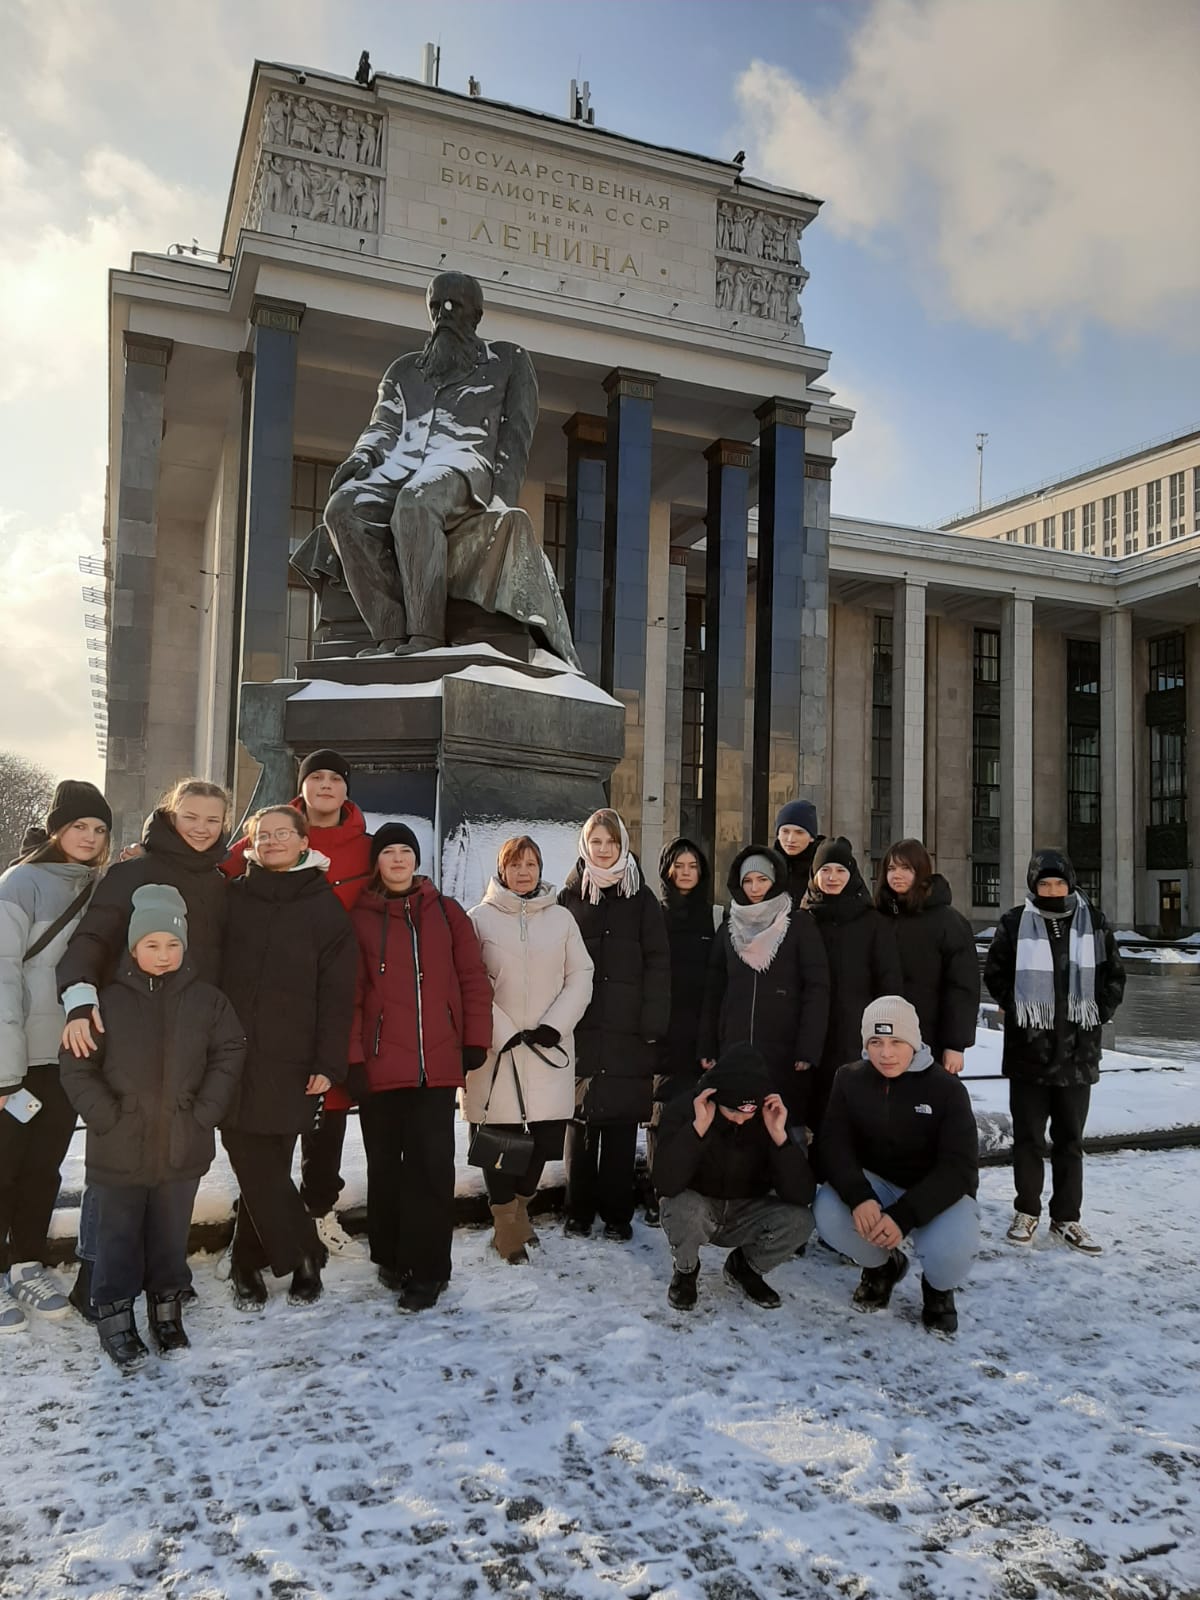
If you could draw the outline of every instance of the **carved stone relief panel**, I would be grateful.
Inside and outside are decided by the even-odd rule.
[[[247,227],[258,228],[267,214],[310,221],[369,234],[379,233],[383,179],[371,174],[380,170],[384,152],[382,116],[299,94],[275,90],[270,96],[265,107],[256,155],[255,176],[245,221]]]
[[[721,200],[717,205],[716,266],[716,301],[718,309],[797,327],[800,323],[799,297],[808,277],[799,259],[800,224],[797,220],[742,202]]]

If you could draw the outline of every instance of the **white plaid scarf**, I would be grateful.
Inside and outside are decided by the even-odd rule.
[[[1060,913],[1042,913],[1028,896],[1019,923],[1015,979],[1015,1009],[1021,1027],[1053,1029],[1055,1010],[1054,975],[1054,949],[1046,919]],[[1068,946],[1068,1017],[1071,1022],[1090,1028],[1100,1026],[1100,1016],[1095,997],[1095,972],[1097,964],[1099,935],[1095,931],[1087,899],[1077,890]],[[1070,899],[1063,901],[1063,916],[1071,911]]]

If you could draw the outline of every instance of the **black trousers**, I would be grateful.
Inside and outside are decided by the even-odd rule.
[[[1016,1210],[1040,1217],[1046,1148],[1046,1129],[1049,1122],[1052,1189],[1049,1210],[1051,1221],[1066,1222],[1080,1220],[1083,1188],[1083,1135],[1090,1102],[1091,1085],[1060,1087],[1010,1079],[1009,1095],[1013,1134],[1013,1156]]]
[[[346,1111],[324,1109],[320,1127],[301,1136],[301,1197],[308,1212],[315,1218],[324,1216],[333,1210],[344,1183],[340,1170],[347,1120]]]
[[[637,1123],[595,1124],[573,1121],[567,1125],[564,1156],[566,1168],[565,1208],[569,1219],[589,1226],[598,1213],[605,1224],[628,1224],[632,1219],[635,1206],[634,1176],[637,1141]]]
[[[248,1271],[269,1267],[277,1278],[293,1272],[305,1261],[321,1262],[322,1252],[315,1225],[290,1175],[297,1134],[270,1134],[222,1130],[222,1140],[240,1188],[232,1251],[233,1265]]]
[[[98,1235],[91,1289],[93,1303],[99,1306],[133,1299],[144,1290],[150,1295],[183,1292],[191,1287],[192,1277],[187,1260],[188,1234],[199,1179],[187,1179],[150,1187],[91,1186],[96,1197]]]
[[[445,1283],[451,1278],[451,1245],[454,1223],[455,1163],[455,1088],[424,1087],[379,1092],[366,1096],[360,1104],[360,1121],[367,1165],[367,1215],[370,1255],[373,1262],[422,1283]]]
[[[21,1086],[42,1102],[42,1109],[26,1124],[0,1110],[0,1270],[6,1271],[15,1263],[43,1261],[50,1222],[60,1187],[60,1169],[75,1127],[76,1115],[61,1086],[58,1063],[29,1068]]]
[[[519,1177],[485,1168],[484,1177],[490,1205],[506,1205],[519,1195],[529,1198],[535,1195],[547,1160],[562,1160],[566,1125],[564,1120],[529,1123],[529,1129],[535,1139],[530,1165],[525,1173]],[[515,1132],[520,1131],[520,1125],[488,1124],[504,1131]]]

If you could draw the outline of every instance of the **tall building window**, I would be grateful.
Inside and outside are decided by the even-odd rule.
[[[1007,542],[1017,542],[1018,528],[1011,528],[1005,531],[1004,537]]]
[[[1036,537],[1037,527],[1036,523],[1032,522],[1024,525],[1024,543],[1027,545],[1032,545],[1036,543]]]
[[[566,558],[567,503],[564,496],[546,495],[544,502],[543,525],[543,550],[554,570],[556,579],[561,590],[565,582]]]
[[[1115,494],[1103,498],[1103,556],[1108,557],[1115,557],[1117,536],[1117,498]]]
[[[1076,546],[1075,537],[1076,511],[1072,509],[1062,512],[1062,548],[1066,551],[1074,551]]]
[[[1149,672],[1149,691],[1155,693],[1184,688],[1185,635],[1180,632],[1158,637],[1149,641],[1148,650]]]
[[[1042,543],[1044,548],[1054,548],[1056,544],[1055,527],[1056,519],[1053,515],[1044,519],[1042,523]]]
[[[1100,728],[1068,722],[1067,824],[1098,824],[1100,820]]]
[[[873,624],[872,655],[871,771],[871,823],[870,856],[874,870],[891,842],[892,810],[892,708],[893,620],[891,616],[875,616]]]
[[[1096,537],[1095,502],[1089,502],[1082,507],[1082,549],[1084,553],[1092,553],[1095,548]]]
[[[975,629],[973,647],[972,734],[972,885],[973,903],[980,906],[999,906],[1000,728],[1000,633],[992,629]]]
[[[1079,694],[1098,698],[1100,690],[1100,646],[1095,642],[1070,639],[1068,643],[1067,673],[1069,694]]]
[[[1200,467],[1193,468],[1193,531],[1200,531]]]
[[[972,905],[999,909],[999,862],[972,862]]]
[[[1173,540],[1184,535],[1186,531],[1186,505],[1185,474],[1183,470],[1170,474],[1169,483],[1169,537]]]
[[[1153,725],[1149,730],[1150,739],[1150,826],[1186,823],[1186,788],[1185,784],[1186,730],[1182,724]]]
[[[1135,488],[1124,491],[1123,500],[1124,534],[1124,555],[1135,553],[1138,547],[1139,521],[1139,490]]]
[[[1000,634],[997,630],[976,629],[974,636],[973,676],[976,683],[998,684],[1000,679]]]
[[[329,492],[330,478],[337,464],[310,458],[293,458],[290,513],[291,517],[289,553],[294,555],[304,541],[321,521]],[[315,610],[315,598],[306,583],[289,568],[288,574],[286,659],[289,670],[294,670],[299,662],[311,658]]]
[[[1146,541],[1148,547],[1157,546],[1162,540],[1162,483],[1160,478],[1146,484]]]

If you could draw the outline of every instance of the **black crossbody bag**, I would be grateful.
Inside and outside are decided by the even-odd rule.
[[[534,1149],[534,1137],[529,1128],[521,1082],[513,1050],[499,1053],[494,1066],[482,1120],[477,1127],[469,1145],[468,1165],[518,1178],[524,1175],[530,1166]],[[501,1060],[507,1052],[511,1062],[520,1112],[522,1127],[518,1130],[488,1124],[487,1118]]]
[[[77,914],[85,908],[95,888],[95,882],[89,882],[79,894],[60,915],[38,938],[26,951],[21,959],[23,963],[30,961],[48,947]]]

